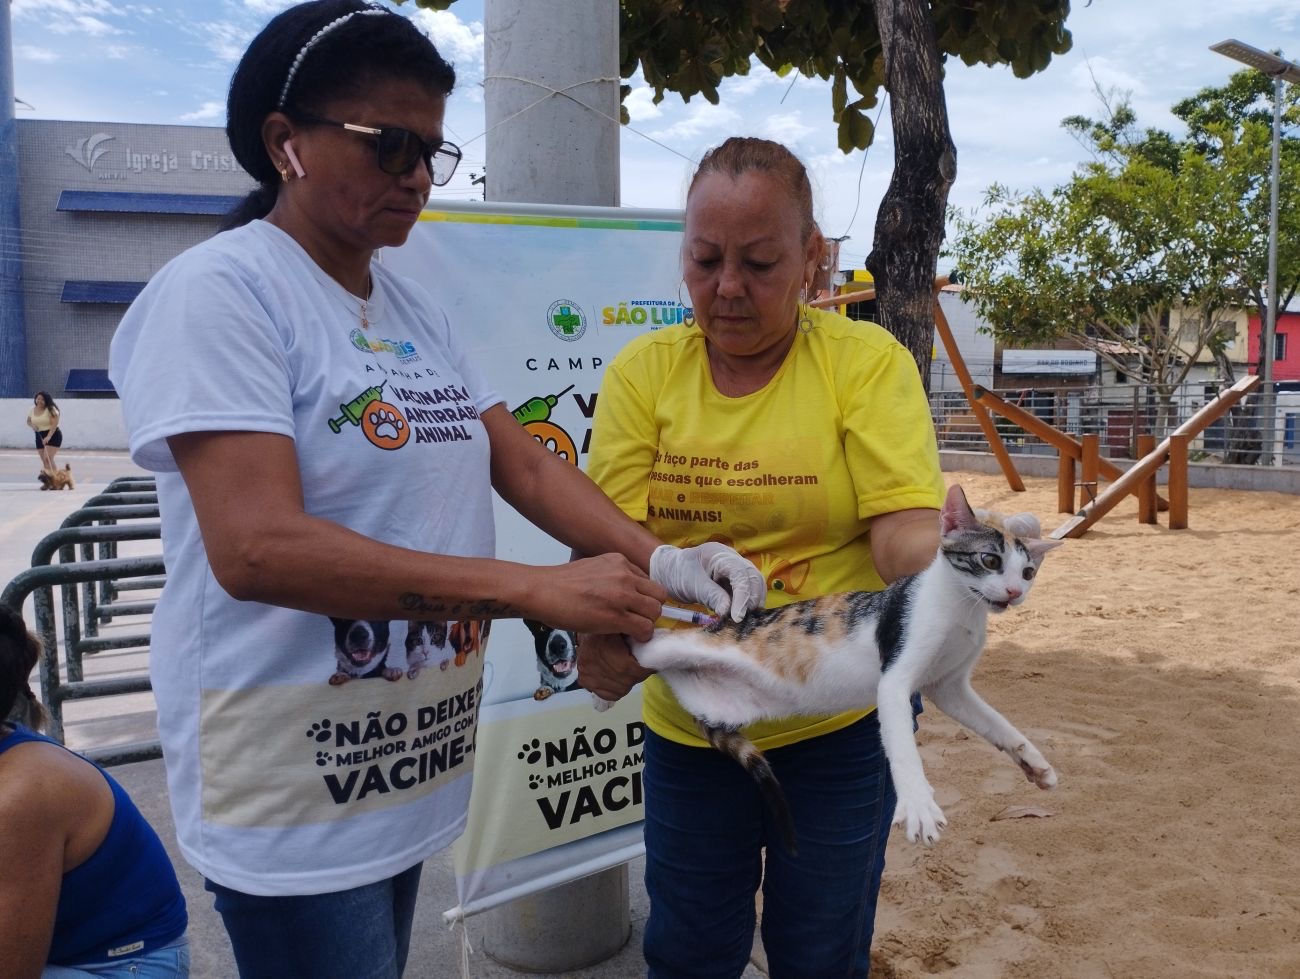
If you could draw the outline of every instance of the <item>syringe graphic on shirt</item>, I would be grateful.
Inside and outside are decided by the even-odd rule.
[[[557,394],[531,398],[522,405],[512,410],[512,414],[521,425],[549,420],[551,411],[558,403],[559,399],[573,389],[575,385],[571,385]]]
[[[361,425],[365,410],[370,404],[380,400],[385,382],[377,387],[372,387],[345,404],[339,404],[342,414],[337,418],[329,420],[328,425],[335,434],[340,432],[344,424]]]
[[[360,427],[366,439],[373,445],[386,451],[400,449],[411,437],[411,429],[401,411],[395,406],[384,401],[382,397],[385,382],[377,387],[368,388],[351,401],[340,405],[341,415],[328,421],[329,426],[337,435],[347,423]]]

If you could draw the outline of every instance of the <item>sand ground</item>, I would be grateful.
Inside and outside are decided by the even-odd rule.
[[[1048,793],[1031,786],[1007,758],[927,705],[920,737],[928,774],[950,823],[942,839],[929,849],[909,842],[894,830],[875,932],[873,978],[949,976],[965,979],[1180,979],[1300,977],[1300,790],[1300,498],[1283,494],[1192,489],[1188,530],[1137,524],[1135,501],[1127,499],[1085,535],[1051,552],[1025,605],[991,620],[989,641],[974,677],[975,688],[1039,746],[1059,772],[1060,785]],[[1057,512],[1055,480],[1028,480],[1026,493],[1013,493],[1001,476],[949,472],[976,505],[1005,512],[1033,511],[1048,534],[1068,516]],[[1017,805],[1038,807],[1051,815],[995,819]]]
[[[991,620],[989,644],[974,676],[976,689],[1042,748],[1061,776],[1057,790],[1041,793],[1005,757],[928,706],[919,735],[928,774],[950,823],[942,839],[930,849],[908,843],[897,830],[891,841],[876,930],[873,979],[1274,979],[1300,977],[1300,630],[1300,496],[1193,488],[1188,531],[1137,524],[1134,500],[1122,503],[1084,536],[1052,551],[1026,604]],[[31,487],[31,474],[15,459],[23,480],[0,487],[30,502],[0,515],[0,538],[12,575],[25,565],[33,543],[71,507],[74,494],[41,494]],[[1032,510],[1049,532],[1066,520],[1056,512],[1056,481],[1027,478],[1025,493],[1012,493],[1001,476],[950,471],[975,504],[1007,512]],[[438,915],[453,895],[449,866],[431,860],[422,897],[419,948],[412,975],[437,977],[454,951]],[[228,948],[201,885],[173,853],[189,889],[200,976],[229,976]],[[159,761],[118,769],[172,844]],[[643,973],[636,944],[645,913],[638,868],[634,883],[633,941],[616,960],[568,975],[610,977]],[[999,813],[1014,806],[1036,806],[1052,815],[994,820]],[[473,975],[509,975],[478,953]],[[114,476],[125,470],[121,459],[102,462]]]

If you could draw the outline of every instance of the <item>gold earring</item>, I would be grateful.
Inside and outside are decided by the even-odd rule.
[[[289,178],[288,167],[283,163],[279,163],[277,166],[277,170],[283,182],[287,182]]]

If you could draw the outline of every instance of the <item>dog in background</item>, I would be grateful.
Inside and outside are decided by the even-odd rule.
[[[525,619],[524,623],[534,640],[541,684],[534,694],[534,700],[544,700],[557,693],[576,688],[578,681],[576,650],[576,635],[571,631],[555,629],[544,623],[534,620]]]
[[[451,623],[449,630],[449,641],[454,651],[454,664],[458,667],[465,665],[469,656],[474,653],[483,653],[490,630],[491,620],[464,620]]]
[[[75,487],[69,464],[65,464],[64,469],[42,469],[37,478],[41,485],[42,491],[68,489],[72,491]]]
[[[392,682],[403,677],[403,669],[387,666],[389,642],[389,625],[388,621],[346,619],[329,617],[333,625],[337,669],[329,680],[330,685],[339,686],[355,678],[371,678],[380,676]]]
[[[431,620],[410,620],[408,624],[408,629],[405,640],[407,675],[410,679],[415,679],[423,667],[436,662],[440,670],[446,670],[456,652],[449,642],[448,622]]]

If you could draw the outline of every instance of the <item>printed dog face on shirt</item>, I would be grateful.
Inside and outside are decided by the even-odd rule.
[[[578,684],[576,649],[576,636],[573,632],[553,628],[536,620],[523,620],[533,638],[539,671],[540,685],[534,694],[534,699],[543,700],[556,693],[575,688]]]
[[[403,669],[387,666],[389,646],[389,625],[388,621],[349,619],[330,617],[334,630],[334,643],[337,667],[329,682],[333,686],[343,685],[353,679],[380,677],[392,681],[399,679],[403,674]]]

